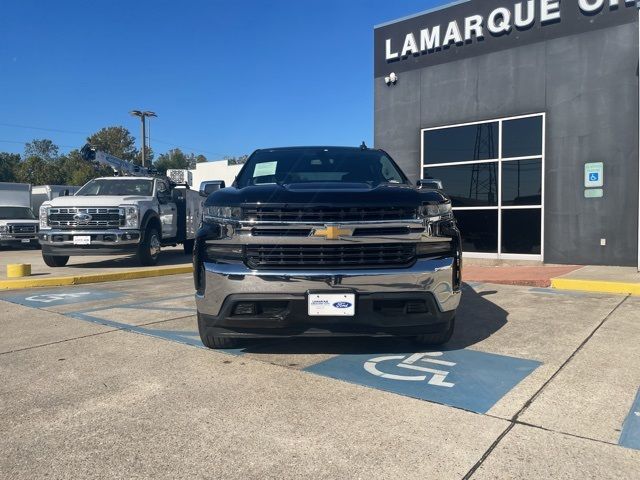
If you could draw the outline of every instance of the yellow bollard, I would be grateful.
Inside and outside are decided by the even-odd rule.
[[[31,264],[7,264],[7,278],[17,278],[26,277],[31,275]]]

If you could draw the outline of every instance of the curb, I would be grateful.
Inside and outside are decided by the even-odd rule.
[[[42,287],[51,287],[77,285],[118,281],[173,275],[179,274],[192,273],[193,268],[191,264],[187,265],[168,267],[163,267],[155,269],[140,269],[121,272],[79,275],[62,277],[38,278],[25,278],[13,280],[0,280],[0,290],[24,289]]]
[[[587,280],[564,278],[556,278],[551,280],[551,284],[552,288],[560,290],[569,290],[595,292],[640,296],[640,283],[615,282],[594,280]]]

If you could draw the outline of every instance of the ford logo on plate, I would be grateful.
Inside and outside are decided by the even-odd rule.
[[[352,304],[348,302],[338,302],[333,304],[334,307],[340,309],[347,309],[353,306],[352,305]]]

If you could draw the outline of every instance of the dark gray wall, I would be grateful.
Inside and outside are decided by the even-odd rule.
[[[632,23],[542,42],[401,73],[397,85],[388,87],[382,77],[375,79],[375,147],[387,150],[414,181],[420,177],[420,129],[438,126],[533,113],[546,112],[545,262],[636,266],[638,251],[638,24]],[[584,199],[584,162],[605,161],[605,197],[601,199]],[[600,247],[600,238],[607,238],[607,247]]]

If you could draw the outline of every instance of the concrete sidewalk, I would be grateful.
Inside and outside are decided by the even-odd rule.
[[[152,277],[191,272],[191,257],[184,254],[182,247],[170,247],[163,249],[157,266],[151,267],[141,267],[134,256],[99,256],[71,257],[67,266],[59,268],[52,268],[45,265],[40,250],[0,250],[0,290],[54,286],[61,286],[88,283],[95,283]],[[32,268],[32,276],[20,279],[7,279],[6,273],[8,264],[30,264]]]
[[[582,266],[548,265],[535,262],[510,262],[488,261],[471,259],[465,262],[463,278],[467,282],[487,283],[541,287],[551,287],[562,290],[573,290],[632,295],[640,295],[640,274],[635,267]]]
[[[585,266],[551,280],[553,288],[565,290],[575,290],[622,294],[635,295],[640,295],[640,272],[634,267]]]

